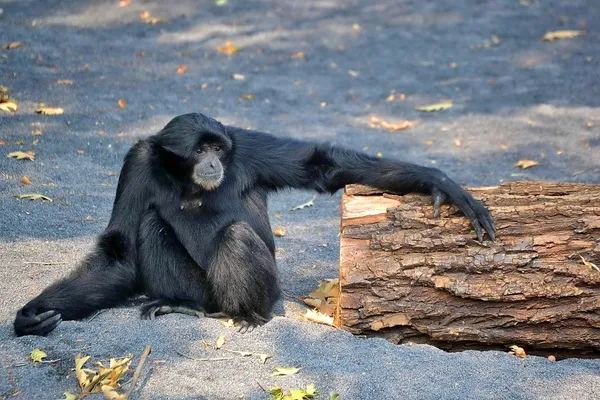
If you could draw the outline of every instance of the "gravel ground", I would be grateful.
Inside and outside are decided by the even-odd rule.
[[[278,318],[249,334],[241,335],[219,322],[171,314],[153,322],[141,321],[134,306],[105,311],[91,321],[65,322],[48,337],[15,337],[11,325],[16,309],[79,262],[108,222],[123,154],[138,139],[154,133],[175,115],[198,110],[228,123],[290,137],[324,141],[440,168],[464,185],[493,185],[505,180],[552,180],[600,183],[600,33],[600,2],[585,0],[332,1],[227,0],[222,7],[211,1],[133,1],[123,8],[118,1],[0,0],[0,85],[7,87],[19,108],[13,115],[0,109],[0,226],[0,398],[57,399],[66,391],[78,391],[72,371],[74,355],[81,351],[97,360],[141,352],[146,343],[154,347],[132,399],[267,399],[261,387],[282,386],[292,388],[314,383],[325,399],[332,390],[345,399],[600,399],[600,361],[575,359],[552,362],[542,357],[517,358],[501,352],[465,352],[449,354],[429,346],[396,346],[379,339],[364,339],[327,327],[300,321],[301,305],[292,297],[306,294],[320,279],[336,276],[338,253],[339,196],[318,196],[313,207],[289,213],[288,209],[311,198],[311,192],[290,191],[271,198],[272,225],[285,227],[288,235],[277,239],[278,261],[286,297],[277,310]],[[264,366],[256,357],[241,357],[203,347],[202,338],[212,343],[224,334],[227,348],[271,354]],[[368,127],[372,114],[387,121],[420,120],[413,128],[395,132]],[[584,29],[585,36],[550,42],[539,40],[548,30]],[[43,348],[56,363],[32,365],[25,359],[33,348]],[[419,113],[414,107],[453,99],[453,109],[434,113]],[[279,364],[303,367],[296,376],[272,377],[269,373]],[[40,193],[55,199],[54,204],[14,199],[13,194]],[[34,162],[5,158],[5,153],[35,150]],[[64,108],[63,115],[36,115],[39,105]],[[215,50],[229,40],[242,51],[230,56]],[[540,165],[522,171],[512,166],[520,159],[538,160]],[[164,21],[150,25],[139,18],[143,10]],[[229,357],[222,361],[198,361],[182,357],[178,352],[200,358]],[[23,46],[5,50],[4,45],[19,41]],[[27,176],[33,184],[22,185],[21,176]]]

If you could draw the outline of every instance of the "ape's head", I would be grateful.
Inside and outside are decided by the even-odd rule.
[[[231,157],[233,144],[223,125],[214,119],[198,113],[192,113],[179,116],[172,119],[156,137],[156,143],[165,150],[176,157],[179,165],[175,169],[201,188],[208,191],[216,189],[221,183],[225,175],[225,169]]]

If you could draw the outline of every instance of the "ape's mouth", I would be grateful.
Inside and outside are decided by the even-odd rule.
[[[217,173],[213,174],[198,174],[198,175],[201,179],[210,180],[217,180],[221,179],[221,173]]]

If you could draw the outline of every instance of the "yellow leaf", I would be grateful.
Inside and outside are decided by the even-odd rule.
[[[301,369],[302,368],[290,367],[286,367],[276,366],[274,371],[273,371],[271,375],[274,376],[287,376],[297,374]]]
[[[14,158],[20,160],[24,159],[33,161],[35,158],[35,153],[32,151],[25,152],[21,151],[15,151],[17,152],[12,152],[7,155],[7,158]]]
[[[188,66],[186,65],[183,65],[179,66],[176,72],[178,73],[176,74],[182,74],[186,72],[188,68]]]
[[[48,357],[47,356],[47,354],[45,352],[38,348],[36,348],[30,352],[30,359],[35,362],[42,362],[44,358]]]
[[[225,338],[224,336],[220,336],[217,340],[215,346],[216,349],[220,349],[224,344],[225,342]]]
[[[32,201],[35,200],[39,200],[52,202],[54,201],[50,198],[46,196],[40,194],[34,193],[30,194],[25,194],[12,196],[17,198],[18,199],[28,199]]]
[[[517,167],[521,167],[519,168],[526,169],[540,164],[539,163],[539,162],[532,160],[520,160],[513,166]]]
[[[118,107],[121,108],[126,108],[127,104],[125,100],[123,99],[119,99],[117,102]]]
[[[14,49],[22,46],[22,42],[20,42],[16,41],[5,45],[5,49]]]
[[[241,96],[240,97],[241,100],[251,100],[255,99],[255,95],[254,94],[246,93],[248,94],[244,94]]]
[[[461,147],[462,144],[460,139],[455,139],[453,142],[456,147]]]
[[[22,183],[26,185],[31,185],[32,183],[27,176],[23,176],[21,180],[21,184]]]
[[[216,49],[219,52],[228,55],[232,55],[237,53],[241,50],[230,41],[226,41],[225,45],[223,46],[217,46]]]
[[[576,37],[582,35],[583,33],[582,31],[572,30],[561,30],[559,31],[551,31],[546,33],[542,38],[543,40],[550,41],[562,39],[567,39]]]
[[[422,106],[417,107],[416,110],[426,112],[433,112],[438,111],[445,110],[449,109],[453,107],[453,103],[451,102],[445,102],[443,103],[438,103]]]
[[[526,358],[527,356],[524,349],[516,345],[513,345],[509,347],[511,348],[510,354],[512,354],[518,357],[522,358]]]
[[[280,227],[276,227],[273,232],[276,237],[282,237],[286,235],[286,232],[284,228]]]
[[[103,385],[101,388],[103,394],[106,400],[127,400],[127,398],[126,394],[119,394],[114,387],[112,387],[108,385]]]
[[[333,326],[334,322],[334,321],[333,317],[326,315],[314,310],[310,309],[308,310],[303,315],[303,316],[305,320],[322,324],[329,325]]]
[[[0,103],[0,109],[5,111],[8,112],[16,112],[18,107],[16,103],[12,101],[6,101],[8,102],[4,102]]]
[[[35,110],[36,113],[46,115],[60,115],[64,113],[64,112],[63,108],[54,108],[46,107],[42,107]]]
[[[65,396],[64,399],[59,399],[62,400],[77,400],[77,397],[74,395],[68,392],[64,392],[63,395]]]

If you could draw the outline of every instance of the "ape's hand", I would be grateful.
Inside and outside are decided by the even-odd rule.
[[[476,200],[466,191],[461,186],[443,174],[436,183],[432,183],[431,192],[434,208],[434,216],[437,218],[440,214],[440,206],[445,203],[454,205],[465,215],[469,218],[480,242],[483,242],[483,228],[493,242],[495,239],[495,225],[492,217],[489,211],[483,204]]]
[[[14,329],[17,336],[32,335],[36,335],[45,336],[57,327],[62,320],[61,314],[58,311],[54,310],[39,311],[33,308],[24,308],[18,311],[14,324]]]

